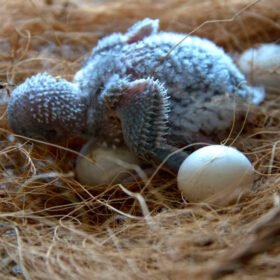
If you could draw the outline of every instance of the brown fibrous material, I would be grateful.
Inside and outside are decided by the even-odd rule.
[[[160,18],[161,29],[199,35],[215,41],[233,55],[257,44],[267,42],[278,42],[280,38],[280,0],[251,1],[247,0],[172,0],[137,0],[107,1],[49,0],[7,1],[1,0],[0,55],[0,74],[2,86],[1,92],[0,163],[0,279],[54,279],[213,279],[278,279],[280,272],[280,176],[279,130],[280,126],[279,92],[270,93],[259,108],[251,108],[248,117],[254,116],[255,123],[245,127],[242,132],[228,136],[227,143],[232,143],[246,153],[253,163],[258,173],[253,190],[237,203],[232,205],[216,207],[203,203],[191,204],[184,200],[176,186],[176,177],[161,171],[150,181],[140,180],[123,184],[95,187],[83,186],[76,180],[74,172],[75,159],[82,143],[79,139],[69,139],[64,146],[41,143],[14,135],[7,126],[6,104],[13,86],[21,82],[27,77],[41,71],[71,79],[98,39],[112,32],[124,31],[134,22],[145,17]]]

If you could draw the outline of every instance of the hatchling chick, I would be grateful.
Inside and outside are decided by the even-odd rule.
[[[45,73],[41,73],[29,78],[14,90],[8,106],[8,118],[10,127],[15,133],[56,142],[59,138],[74,135],[81,135],[94,140],[98,144],[104,144],[119,146],[125,145],[141,158],[158,163],[165,159],[167,167],[177,170],[187,155],[185,151],[175,151],[180,148],[197,141],[216,139],[215,136],[232,125],[234,113],[240,115],[244,113],[241,108],[248,103],[259,104],[264,98],[264,89],[251,87],[228,55],[219,47],[207,39],[170,32],[158,32],[159,20],[146,18],[130,27],[126,33],[114,33],[100,40],[83,66],[76,74],[72,83],[61,78],[55,78]]]

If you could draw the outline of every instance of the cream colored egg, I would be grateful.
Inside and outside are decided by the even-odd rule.
[[[129,175],[129,171],[131,171],[135,165],[139,165],[139,161],[137,157],[125,147],[113,149],[105,148],[102,147],[96,148],[93,143],[89,142],[82,148],[81,153],[93,161],[92,162],[85,158],[80,156],[77,158],[76,167],[76,174],[78,179],[82,184],[93,185],[109,184],[114,183],[119,183],[124,177]]]
[[[234,148],[221,145],[213,145],[211,146],[207,146],[197,150],[187,157],[180,167],[177,178],[178,186],[187,200],[191,202],[199,202],[203,201],[208,202],[213,202],[219,204],[227,204],[230,200],[238,198],[241,194],[247,191],[252,187],[254,176],[254,169],[251,163],[245,155]]]
[[[241,71],[244,73],[251,84],[259,86],[263,86],[268,89],[272,89],[279,90],[280,84],[280,45],[272,43],[268,44],[262,44],[258,47],[249,49],[243,52],[238,59],[237,63]]]

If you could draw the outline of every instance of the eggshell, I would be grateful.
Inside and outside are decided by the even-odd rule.
[[[132,169],[132,165],[139,164],[139,161],[137,157],[125,147],[116,148],[116,149],[100,147],[96,147],[93,143],[89,142],[82,148],[81,153],[82,154],[94,161],[94,163],[90,161],[83,157],[79,156],[76,163],[76,174],[78,179],[82,184],[91,185],[111,184],[112,183],[121,182],[122,178],[124,178],[124,174],[128,175],[128,171]]]
[[[252,186],[254,178],[254,169],[251,163],[245,155],[234,148],[221,145],[210,145],[197,150],[187,157],[180,167],[177,179],[178,187],[189,202],[202,202],[200,201],[217,202],[220,204],[226,204],[224,202],[237,197],[242,193],[248,191]]]

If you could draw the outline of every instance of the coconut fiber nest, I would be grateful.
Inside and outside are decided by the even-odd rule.
[[[258,177],[251,192],[237,204],[220,207],[211,206],[205,203],[188,203],[176,188],[176,177],[161,171],[148,181],[142,180],[122,184],[94,187],[82,185],[77,180],[74,172],[75,160],[83,142],[79,139],[65,139],[65,143],[49,144],[14,135],[7,125],[6,106],[13,88],[29,76],[41,71],[71,79],[98,40],[111,32],[122,32],[138,20],[148,17],[160,19],[162,30],[190,33],[209,38],[233,55],[257,44],[267,42],[277,42],[280,38],[280,0],[249,0],[111,0],[68,0],[0,0],[0,78],[1,82],[0,175],[0,279],[54,280],[135,279],[279,279],[280,275],[280,131],[280,101],[278,92],[268,94],[264,103],[253,110],[256,118],[255,124],[238,134],[232,135],[230,140],[248,156],[257,170]]]

